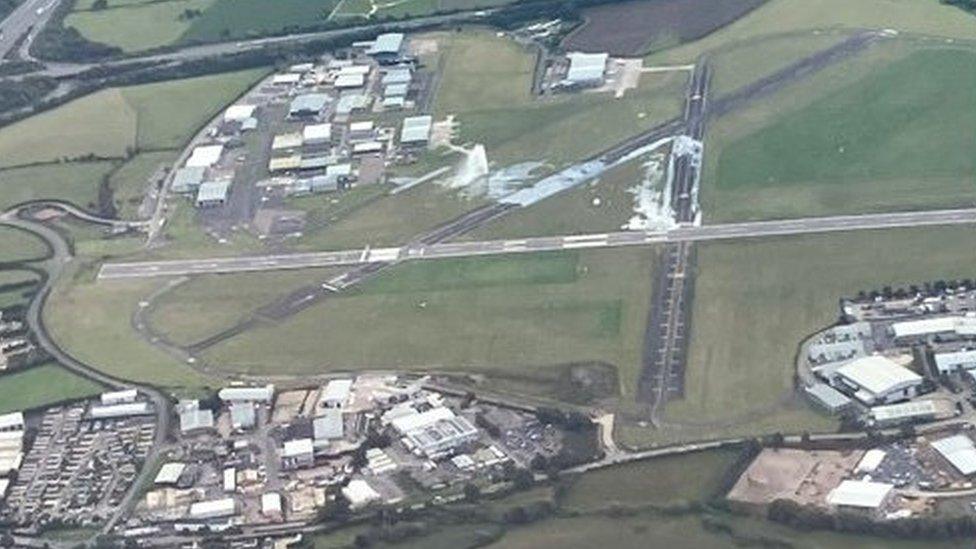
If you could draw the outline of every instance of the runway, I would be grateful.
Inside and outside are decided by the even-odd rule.
[[[679,227],[666,231],[635,231],[466,242],[434,243],[415,242],[402,247],[370,248],[336,251],[180,260],[106,263],[101,268],[97,277],[102,280],[151,277],[279,270],[398,262],[408,260],[422,260],[578,249],[594,249],[682,242],[714,241],[890,228],[976,224],[976,208],[837,216]]]

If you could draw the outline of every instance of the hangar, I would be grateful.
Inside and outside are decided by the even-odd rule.
[[[196,199],[196,206],[199,208],[206,208],[219,207],[226,203],[231,182],[227,180],[221,181],[211,181],[202,183],[199,187]]]
[[[922,381],[922,377],[908,369],[895,363],[889,359],[878,355],[873,355],[852,360],[837,368],[834,373],[833,386],[849,391],[859,401],[868,406],[896,402],[914,397]]]

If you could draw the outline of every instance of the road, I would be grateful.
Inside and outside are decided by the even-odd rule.
[[[713,241],[893,228],[976,224],[976,208],[836,216],[679,227],[668,231],[635,231],[516,239],[425,244],[421,242],[393,248],[368,248],[350,250],[196,259],[105,263],[98,273],[98,279],[113,279],[295,269],[318,267],[363,265],[411,260],[424,260],[577,249],[656,245],[668,243]]]
[[[59,0],[25,0],[0,23],[0,59],[4,58],[18,46],[18,40],[30,30],[31,36],[27,38],[26,47],[34,36],[44,26],[57,4]]]

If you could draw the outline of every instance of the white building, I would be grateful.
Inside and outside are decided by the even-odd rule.
[[[270,384],[263,387],[229,387],[221,389],[218,394],[219,398],[225,402],[241,401],[244,402],[257,402],[269,404],[273,401],[274,395],[274,385]]]
[[[943,334],[953,334],[961,336],[976,336],[976,317],[968,316],[948,316],[892,323],[891,330],[893,335],[896,339],[913,338],[925,338],[931,336]]]
[[[282,514],[282,500],[280,494],[276,492],[270,492],[262,495],[261,502],[261,513],[267,517],[280,517]]]
[[[202,183],[198,188],[195,203],[198,208],[204,208],[217,207],[221,206],[227,202],[229,192],[231,184],[231,180],[223,180],[221,181],[210,181]]]
[[[921,376],[905,368],[882,356],[874,355],[855,359],[843,365],[836,370],[833,382],[835,386],[848,389],[857,400],[869,406],[895,402],[914,397],[923,380]]]
[[[237,512],[237,506],[234,498],[222,498],[222,499],[199,502],[191,504],[189,511],[189,517],[196,519],[205,519],[226,517],[235,515]]]
[[[152,413],[147,402],[132,402],[105,406],[99,405],[92,406],[90,410],[90,417],[94,419],[104,419],[119,418],[150,414]]]
[[[119,391],[102,393],[100,396],[100,401],[102,405],[110,405],[128,403],[134,402],[138,395],[137,390],[133,389]]]
[[[11,413],[0,415],[0,432],[9,431],[24,431],[24,417],[22,412],[14,412]]]
[[[185,469],[186,465],[178,462],[171,462],[165,464],[161,467],[154,480],[154,484],[159,485],[172,485],[176,484]]]
[[[302,137],[305,144],[310,145],[326,143],[330,142],[332,138],[332,126],[328,123],[321,124],[314,124],[306,125],[303,129]]]
[[[431,131],[433,118],[429,115],[408,117],[403,120],[400,136],[400,141],[401,145],[425,145],[429,142]]]
[[[230,404],[231,423],[232,429],[237,431],[242,430],[248,430],[254,428],[256,424],[256,413],[254,404],[252,402],[240,401],[235,401]]]
[[[237,485],[236,480],[236,469],[233,467],[228,467],[223,470],[223,491],[226,493],[233,493],[236,489]]]
[[[369,485],[365,480],[359,479],[349,481],[348,485],[342,488],[342,494],[350,503],[351,509],[358,509],[370,504],[380,499],[380,494]]]
[[[455,415],[453,411],[445,407],[437,407],[421,413],[414,411],[391,420],[391,425],[401,436],[405,445],[413,451],[432,459],[438,459],[446,455],[456,448],[478,438],[478,430],[466,418]]]
[[[886,456],[886,451],[875,448],[867,451],[858,463],[855,469],[855,473],[859,474],[862,473],[873,473],[880,465]]]
[[[345,406],[350,394],[353,381],[350,379],[337,379],[328,382],[321,396],[320,401],[323,407],[330,408],[341,408]]]
[[[934,401],[930,400],[920,400],[916,401],[906,402],[870,407],[870,415],[876,425],[883,426],[891,425],[911,421],[917,421],[933,419],[937,414],[937,409]]]
[[[594,86],[599,85],[603,82],[609,55],[605,53],[586,53],[574,52],[568,54],[569,66],[566,76],[563,82],[564,85],[578,86]]]
[[[201,409],[197,400],[180,401],[178,408],[180,423],[180,428],[181,434],[187,434],[199,430],[214,428],[214,417],[212,411],[208,409]]]
[[[195,147],[185,165],[190,168],[197,167],[210,167],[218,162],[223,152],[223,144],[217,144],[215,145],[203,145]]]
[[[314,463],[314,446],[312,438],[305,438],[301,439],[285,441],[281,455],[283,469],[295,469],[312,466]]]
[[[972,439],[964,434],[960,434],[940,439],[932,442],[931,446],[955,468],[960,473],[965,476],[968,476],[976,473],[976,448]]]
[[[945,374],[963,370],[967,370],[976,369],[976,350],[961,350],[963,351],[935,353],[934,357],[936,366],[939,374]]]
[[[866,481],[850,480],[844,480],[827,495],[827,503],[834,507],[873,511],[879,510],[891,497],[893,488],[891,484]]]
[[[256,107],[255,105],[249,105],[240,104],[236,105],[233,105],[227,108],[223,117],[225,122],[242,122],[252,117]]]
[[[327,446],[334,440],[342,439],[344,435],[344,423],[342,411],[339,409],[332,408],[324,411],[323,416],[313,419],[313,428],[314,446],[318,448]]]

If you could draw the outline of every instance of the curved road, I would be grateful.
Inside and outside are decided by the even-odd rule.
[[[46,275],[40,288],[28,307],[26,322],[35,336],[40,347],[64,367],[82,376],[99,382],[115,390],[135,389],[147,396],[153,403],[156,413],[156,424],[155,439],[144,464],[154,463],[170,429],[171,405],[168,397],[153,387],[132,383],[106,374],[78,360],[61,349],[48,333],[43,321],[43,308],[55,282],[73,258],[67,243],[58,232],[40,223],[21,218],[17,214],[25,207],[19,207],[0,216],[0,225],[7,225],[32,232],[47,242],[51,248],[52,256],[45,265]],[[115,514],[106,523],[101,532],[109,532],[126,514],[135,502],[139,486],[143,485],[152,473],[151,467],[143,466]],[[103,219],[86,214],[82,219]]]

